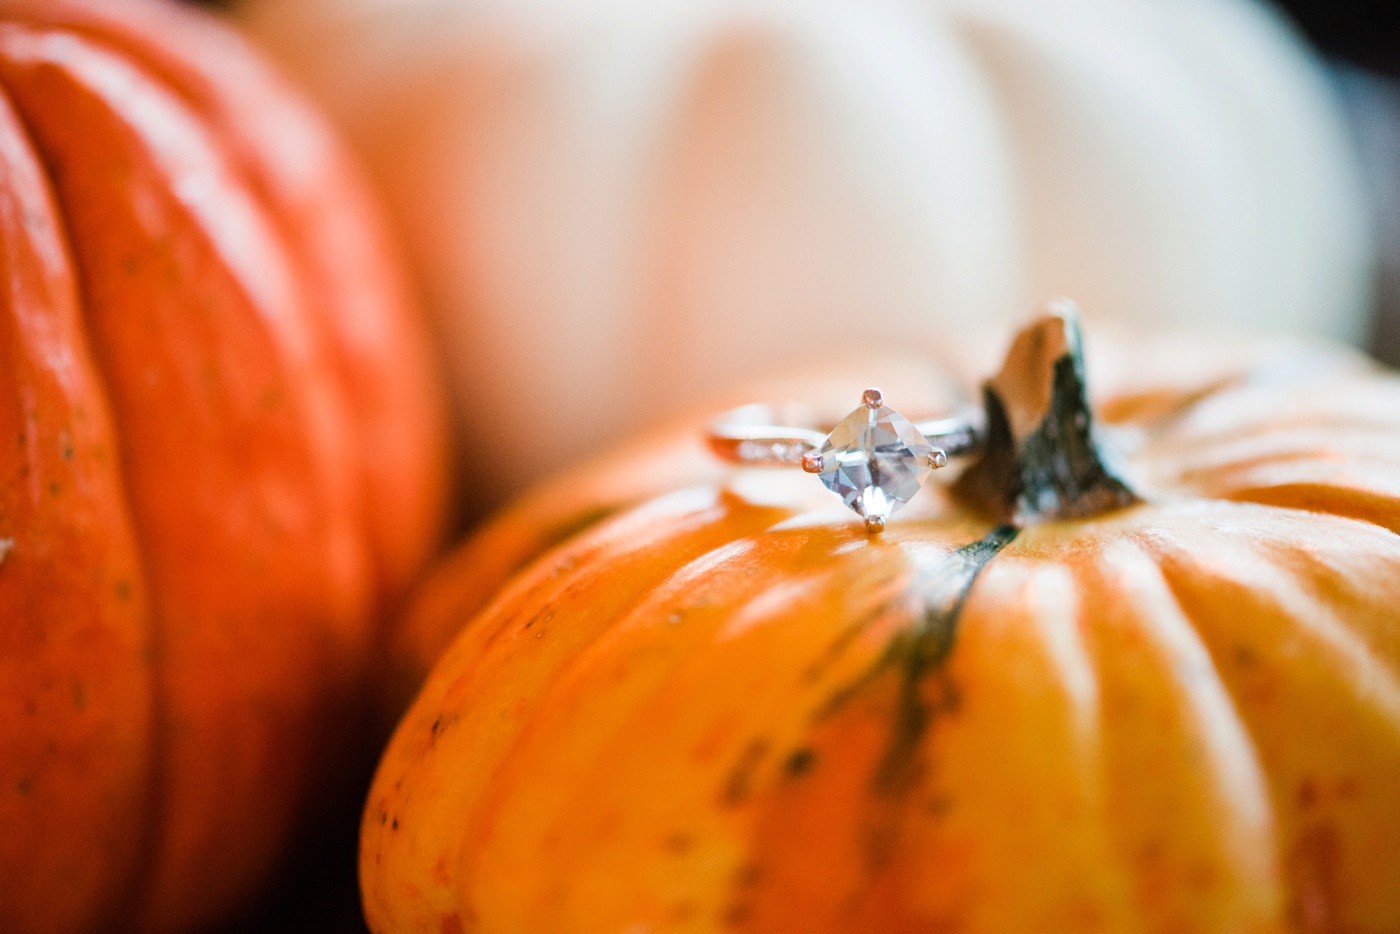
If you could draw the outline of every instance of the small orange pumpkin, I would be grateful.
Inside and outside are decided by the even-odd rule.
[[[0,932],[175,931],[211,924],[270,875],[308,804],[325,795],[365,692],[378,615],[400,593],[437,542],[444,488],[444,414],[423,334],[361,183],[329,133],[233,35],[204,16],[167,3],[82,0],[5,0],[0,5],[0,521]]]
[[[1090,420],[1073,316],[1060,311],[1028,327],[987,389],[988,453],[950,486],[932,483],[874,538],[808,475],[704,467],[696,442],[676,442],[557,486],[506,514],[444,565],[410,619],[409,642],[423,653],[454,626],[460,629],[390,743],[362,821],[361,880],[368,921],[377,934],[460,931],[1030,932],[1396,931],[1400,923],[1400,379],[1343,354],[1301,350],[1246,354],[1189,342],[1125,344]],[[887,397],[936,411],[946,398]]]

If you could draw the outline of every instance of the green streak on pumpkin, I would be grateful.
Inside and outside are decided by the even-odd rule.
[[[984,537],[935,560],[924,558],[912,588],[924,604],[915,625],[893,637],[872,674],[894,669],[900,673],[897,702],[889,745],[875,773],[872,785],[881,793],[899,793],[918,777],[918,751],[927,733],[939,714],[954,711],[958,703],[956,687],[946,677],[931,692],[929,678],[941,675],[954,646],[962,610],[975,581],[992,559],[1015,538],[1018,530],[1012,526],[999,526]]]
[[[860,678],[837,691],[816,713],[817,721],[831,716],[893,672],[898,679],[896,710],[889,745],[873,778],[875,791],[892,793],[907,785],[909,777],[916,773],[917,749],[940,711],[948,710],[956,693],[950,682],[942,686],[937,704],[926,701],[925,680],[939,674],[953,649],[962,609],[979,574],[1001,550],[1013,541],[1019,529],[1002,524],[978,540],[945,553],[916,552],[912,559],[917,567],[909,588],[916,605],[912,624],[891,639],[880,656]]]

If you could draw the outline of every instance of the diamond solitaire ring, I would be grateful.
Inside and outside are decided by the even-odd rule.
[[[817,475],[827,488],[841,497],[845,504],[863,518],[868,532],[882,532],[889,517],[916,494],[931,470],[945,466],[949,458],[975,453],[983,444],[981,421],[973,416],[958,416],[914,423],[885,404],[880,390],[871,388],[863,393],[862,404],[826,433],[816,429],[775,424],[771,408],[751,405],[726,414],[711,426],[707,439],[711,451],[722,459],[742,465],[796,467]]]

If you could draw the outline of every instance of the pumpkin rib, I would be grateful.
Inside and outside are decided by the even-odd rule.
[[[163,698],[157,730],[157,854],[148,862],[133,926],[161,930],[213,917],[262,874],[291,822],[291,810],[314,771],[310,749],[290,738],[308,734],[322,707],[345,701],[367,627],[363,555],[347,519],[356,492],[338,426],[345,418],[297,305],[293,284],[270,229],[193,115],[139,71],[81,37],[9,23],[0,28],[0,74],[29,128],[63,206],[100,370],[124,430],[118,442],[140,546],[150,572],[160,663],[153,687]],[[306,629],[286,630],[276,646],[251,644],[246,636],[285,613],[306,619]],[[242,532],[251,525],[270,524],[273,535],[252,541]],[[184,499],[175,495],[192,477],[199,480]]]
[[[1375,485],[1358,483],[1354,486],[1334,480],[1329,483],[1320,477],[1318,482],[1273,483],[1267,486],[1232,490],[1221,498],[1299,512],[1336,516],[1363,521],[1390,532],[1400,534],[1400,500],[1393,494],[1377,491]],[[1393,475],[1387,471],[1383,478],[1390,481]]]
[[[922,818],[924,840],[940,841],[945,852],[959,845],[976,847],[979,889],[995,884],[996,898],[967,899],[968,930],[1023,931],[1135,932],[1142,928],[1131,897],[1130,867],[1117,859],[1108,808],[1101,719],[1105,716],[1096,667],[1090,651],[1081,588],[1071,570],[1051,562],[1021,558],[1012,547],[984,570],[965,607],[957,653],[948,661],[953,685],[987,685],[986,691],[960,691],[961,704],[926,753],[939,777],[932,790],[940,809]],[[946,910],[959,897],[937,892],[937,882],[924,882],[921,900]]]
[[[1400,501],[1400,486],[1394,479],[1400,460],[1381,456],[1349,458],[1343,467],[1336,459],[1319,450],[1316,455],[1305,451],[1297,457],[1269,456],[1249,460],[1220,463],[1181,473],[1175,484],[1203,499],[1251,502],[1281,508],[1341,515],[1370,522],[1394,532],[1394,504]],[[1333,499],[1336,505],[1325,505]],[[1358,505],[1363,501],[1370,507]]]
[[[1200,403],[1133,454],[1133,459],[1148,468],[1152,488],[1176,499],[1183,491],[1199,497],[1351,517],[1400,533],[1400,490],[1393,478],[1400,465],[1400,449],[1392,440],[1400,431],[1400,392],[1376,370],[1364,369],[1338,377],[1325,371],[1300,378],[1297,385],[1253,385],[1246,381]]]
[[[1173,476],[1183,484],[1220,470],[1243,470],[1255,467],[1299,461],[1304,462],[1335,461],[1335,449],[1339,444],[1366,451],[1364,462],[1392,465],[1400,462],[1400,445],[1394,441],[1396,426],[1347,426],[1343,429],[1334,424],[1305,430],[1298,425],[1254,427],[1248,439],[1214,439],[1172,447],[1168,452],[1153,452],[1159,470],[1174,468]]]
[[[151,630],[145,578],[125,500],[109,406],[80,322],[75,278],[51,190],[6,92],[0,89],[0,262],[8,272],[0,299],[0,442],[15,450],[16,471],[0,489],[0,594],[0,749],[7,751],[0,768],[0,897],[6,911],[0,928],[34,934],[73,934],[112,917],[137,874],[151,799],[144,776],[150,755],[153,704],[148,677]]]
[[[1121,859],[1133,874],[1135,902],[1142,924],[1159,931],[1230,930],[1276,931],[1280,898],[1275,860],[1276,846],[1263,775],[1253,743],[1211,657],[1148,551],[1133,541],[1115,536],[1074,563],[1083,589],[1081,625],[1086,628],[1105,713],[1101,722],[1111,830]],[[1163,762],[1191,762],[1186,773],[1163,769]]]
[[[1174,528],[1153,542],[1170,586],[1192,617],[1218,663],[1264,762],[1291,896],[1287,913],[1291,924],[1300,929],[1382,930],[1400,908],[1400,894],[1379,879],[1400,878],[1400,845],[1387,841],[1382,828],[1400,823],[1400,807],[1383,775],[1400,773],[1400,648],[1393,635],[1386,659],[1360,636],[1393,615],[1393,598],[1387,587],[1364,582],[1392,580],[1400,573],[1400,549],[1388,534],[1346,519],[1335,520],[1332,534],[1314,537],[1315,549],[1303,553],[1278,544],[1293,537],[1283,524],[1306,525],[1315,536],[1316,516],[1286,515],[1262,521],[1252,509],[1243,523],[1230,508],[1221,508],[1222,520],[1205,532]],[[1356,573],[1356,558],[1390,564],[1390,573]],[[1211,560],[1202,562],[1200,541],[1209,540]],[[1221,619],[1218,606],[1231,606],[1235,612]],[[1318,839],[1331,840],[1332,846],[1319,850]]]
[[[1254,425],[1243,428],[1250,434],[1241,440],[1237,431],[1233,437],[1158,444],[1149,452],[1158,474],[1171,476],[1174,485],[1190,486],[1196,481],[1217,471],[1238,471],[1278,464],[1303,463],[1335,465],[1337,446],[1342,445],[1359,453],[1348,458],[1348,463],[1371,464],[1391,467],[1400,462],[1400,446],[1394,442],[1396,426],[1347,426],[1341,429],[1335,424],[1315,427]]]
[[[1323,516],[1308,512],[1271,508],[1262,515],[1252,510],[1230,510],[1217,507],[1227,518],[1209,526],[1218,537],[1246,539],[1229,562],[1213,561],[1194,570],[1225,584],[1242,566],[1249,567],[1250,551],[1279,571],[1267,578],[1268,586],[1257,588],[1303,629],[1316,635],[1321,644],[1310,652],[1322,652],[1322,646],[1345,667],[1365,672],[1355,683],[1375,691],[1375,698],[1400,724],[1400,638],[1394,626],[1385,626],[1392,598],[1386,586],[1366,586],[1369,581],[1383,581],[1400,571],[1400,538],[1378,526],[1335,513]],[[1306,550],[1281,547],[1279,541],[1305,524],[1313,533],[1322,522],[1327,534],[1317,536],[1317,544]],[[1365,639],[1355,621],[1364,618],[1370,623],[1369,634],[1388,634],[1389,646]],[[1348,606],[1350,623],[1335,615],[1335,605]],[[1245,536],[1256,530],[1261,539],[1251,542]]]
[[[1246,381],[1205,398],[1189,408],[1169,426],[1157,426],[1151,450],[1168,453],[1180,447],[1203,448],[1218,444],[1229,450],[1248,447],[1257,435],[1266,438],[1277,433],[1313,429],[1324,434],[1339,430],[1362,433],[1375,431],[1390,437],[1400,426],[1400,392],[1386,377],[1371,369],[1339,375],[1326,373],[1306,374],[1293,385],[1256,384]]]

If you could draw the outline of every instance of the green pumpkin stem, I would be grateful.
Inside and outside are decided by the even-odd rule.
[[[998,374],[983,385],[986,414],[986,445],[984,455],[965,472],[953,489],[956,496],[998,518],[1020,526],[1053,520],[1092,516],[1140,502],[1138,495],[1109,467],[1100,439],[1096,438],[1086,388],[1079,314],[1071,302],[1059,299],[1017,335]]]

